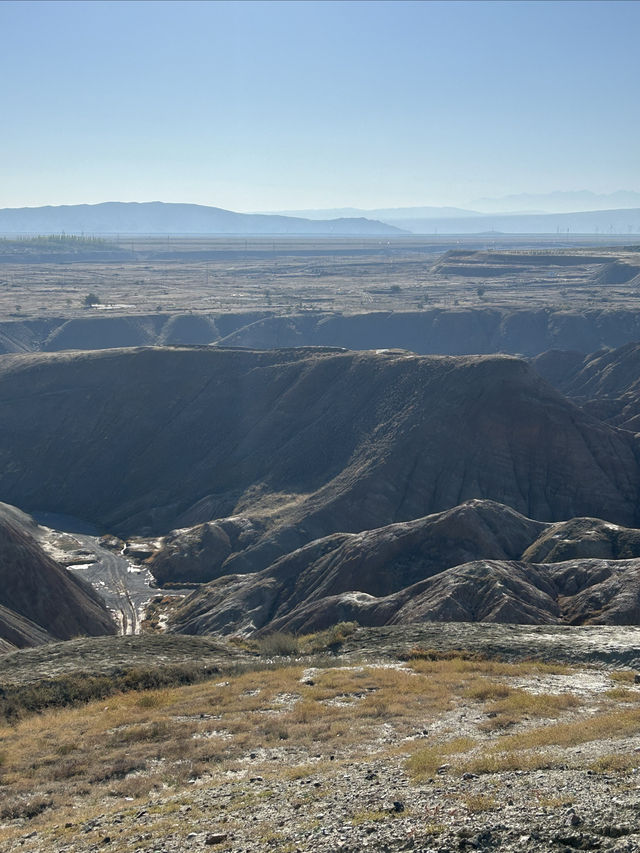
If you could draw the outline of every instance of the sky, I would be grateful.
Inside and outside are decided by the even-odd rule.
[[[468,205],[478,197],[584,189],[599,193],[640,189],[640,50],[640,2],[525,2],[401,2],[330,2],[242,2],[102,2],[0,1],[0,208],[119,201],[189,202],[245,211],[353,206],[366,208],[421,205]]]

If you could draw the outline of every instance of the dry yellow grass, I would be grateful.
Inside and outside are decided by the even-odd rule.
[[[569,747],[605,738],[625,737],[640,734],[640,716],[635,709],[614,710],[585,715],[576,720],[542,726],[500,738],[493,746],[494,751],[507,750],[523,750],[549,746]]]
[[[533,693],[510,685],[514,678],[560,674],[557,667],[469,660],[463,657],[435,660],[417,657],[403,665],[334,667],[318,670],[311,685],[303,683],[303,667],[296,665],[246,672],[188,686],[119,694],[79,708],[50,710],[0,727],[0,777],[3,795],[2,814],[9,827],[0,830],[0,841],[25,832],[24,825],[63,839],[65,823],[123,810],[122,797],[133,797],[132,809],[144,801],[146,810],[159,792],[187,790],[188,781],[204,777],[210,787],[221,783],[227,773],[241,769],[250,752],[256,754],[252,765],[265,779],[296,780],[309,776],[329,779],[348,760],[375,756],[381,760],[406,760],[406,768],[415,781],[432,777],[442,764],[450,764],[449,773],[485,773],[556,766],[563,761],[562,749],[592,740],[640,735],[640,716],[627,695],[636,693],[623,685],[601,696],[596,711],[572,693],[553,694]],[[599,762],[589,759],[596,772],[625,772],[637,766],[638,755],[612,751]],[[485,730],[486,713],[494,715],[489,720],[509,719],[513,728],[509,736]],[[465,732],[454,738],[458,709],[472,706],[475,710]],[[464,803],[470,812],[492,808],[489,797]],[[267,755],[283,746],[294,756],[285,762]],[[442,719],[427,742],[414,736]],[[347,819],[376,821],[363,813]]]
[[[479,813],[493,810],[498,806],[498,802],[495,797],[485,794],[467,794],[462,796],[462,801],[470,813]]]
[[[612,753],[601,756],[590,764],[590,769],[598,773],[622,772],[623,773],[640,768],[640,754],[635,752],[624,752],[622,753]]]
[[[446,764],[451,757],[461,753],[467,753],[476,746],[476,741],[467,737],[461,737],[435,745],[423,747],[414,752],[406,762],[406,768],[412,777],[417,780],[434,776],[442,765]]]
[[[610,678],[614,681],[629,684],[633,684],[635,681],[635,670],[618,670],[610,673]]]
[[[632,690],[622,687],[615,687],[605,692],[605,696],[609,699],[626,703],[640,703],[640,691],[636,690]]]

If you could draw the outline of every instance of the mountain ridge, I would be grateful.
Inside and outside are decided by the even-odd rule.
[[[259,351],[177,347],[0,356],[0,491],[6,501],[30,511],[43,510],[77,516],[122,536],[154,536],[218,519],[231,546],[220,565],[220,573],[258,572],[286,553],[332,533],[356,532],[443,511],[472,498],[497,500],[534,519],[548,521],[587,515],[631,526],[637,523],[640,475],[638,438],[590,417],[552,388],[525,361],[509,356],[418,356],[401,352],[363,352],[305,349]]]
[[[9,234],[15,233],[128,234],[291,234],[342,235],[356,234],[373,235],[400,235],[406,233],[398,227],[362,218],[312,221],[293,217],[238,213],[220,208],[201,205],[157,202],[105,202],[97,204],[67,205],[29,208],[0,208],[0,233]]]

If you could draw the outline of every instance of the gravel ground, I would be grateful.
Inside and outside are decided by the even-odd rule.
[[[413,785],[395,761],[342,761],[332,774],[310,772],[297,780],[278,781],[262,775],[259,758],[229,780],[210,787],[205,778],[178,795],[159,797],[141,806],[124,803],[121,810],[66,827],[65,841],[28,833],[4,850],[37,853],[82,853],[100,849],[174,853],[207,849],[249,853],[270,850],[328,853],[365,850],[388,851],[414,850],[426,853],[445,853],[462,850],[541,851],[607,850],[612,851],[640,851],[640,773],[630,781],[568,768],[559,771],[511,772],[489,777],[454,778],[445,773],[420,785]]]
[[[418,745],[436,745],[453,736],[493,737],[479,725],[487,718],[480,703],[470,703],[451,708],[408,732],[383,716],[372,720],[367,742],[295,743],[287,739],[271,747],[247,751],[231,765],[219,764],[197,777],[134,797],[115,791],[101,799],[98,809],[69,808],[65,821],[53,826],[37,818],[0,822],[12,837],[0,843],[1,853],[87,853],[100,850],[148,853],[186,853],[203,849],[231,853],[321,853],[416,850],[425,853],[453,853],[457,851],[640,851],[640,736],[589,741],[567,749],[556,748],[553,770],[513,770],[475,775],[444,764],[431,777],[416,781],[405,768],[407,755]],[[562,628],[449,624],[360,630],[347,641],[335,665],[357,669],[368,659],[367,666],[400,667],[397,655],[414,646],[443,649],[466,648],[516,659],[532,657],[583,662],[581,667],[563,672],[517,673],[508,684],[535,694],[571,693],[580,699],[580,712],[589,716],[605,692],[614,686],[609,670],[639,661],[640,628]],[[0,657],[0,679],[11,681],[44,676],[48,666],[58,672],[101,667],[103,671],[142,659],[168,663],[201,656],[221,665],[240,662],[244,656],[212,638],[163,637],[123,637],[62,644]],[[284,691],[265,714],[285,713],[295,706],[318,673],[309,660],[297,690]],[[220,718],[207,715],[197,736],[223,740],[230,737]],[[627,767],[623,773],[589,769],[603,755],[624,757]],[[640,686],[626,681],[625,690],[640,693]],[[519,726],[541,726],[539,718]],[[357,705],[356,693],[344,700]],[[135,785],[135,771],[125,778]]]

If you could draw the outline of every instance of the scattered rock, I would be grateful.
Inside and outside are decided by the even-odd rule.
[[[225,833],[211,833],[206,836],[205,844],[211,846],[220,844],[227,840],[229,834]]]

